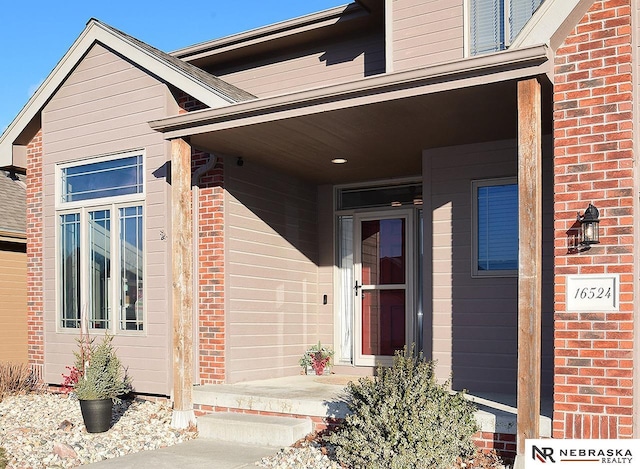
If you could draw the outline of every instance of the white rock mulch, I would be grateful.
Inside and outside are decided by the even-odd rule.
[[[69,468],[141,451],[152,450],[173,445],[197,437],[197,432],[182,431],[171,428],[171,409],[164,404],[142,400],[126,401],[113,407],[115,423],[106,433],[90,434],[85,429],[77,399],[70,396],[44,393],[6,397],[0,404],[0,444],[6,451],[9,462],[6,469],[41,468],[61,467]]]

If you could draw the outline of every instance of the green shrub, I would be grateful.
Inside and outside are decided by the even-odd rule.
[[[121,396],[131,391],[131,380],[121,363],[112,344],[113,336],[106,334],[101,342],[95,346],[93,339],[89,339],[85,336],[78,340],[79,346],[79,351],[74,353],[76,357],[75,369],[81,370],[73,389],[80,400],[111,399],[115,402],[119,401]]]
[[[351,413],[340,428],[327,438],[336,448],[336,455],[341,462],[355,469],[451,468],[457,456],[468,457],[475,449],[471,437],[477,430],[474,414],[475,409],[462,393],[452,394],[449,390],[450,381],[440,386],[436,381],[434,374],[434,363],[414,355],[413,348],[396,352],[392,367],[386,368],[378,365],[376,378],[362,378],[356,383],[350,383],[347,388]]]
[[[9,395],[29,393],[40,389],[41,383],[36,375],[27,364],[4,362],[0,362],[0,402],[5,397]]]

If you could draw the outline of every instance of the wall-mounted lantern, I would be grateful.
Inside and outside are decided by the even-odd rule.
[[[578,213],[577,219],[581,225],[581,239],[580,244],[583,245],[599,244],[599,210],[593,205],[590,203],[582,216]]]

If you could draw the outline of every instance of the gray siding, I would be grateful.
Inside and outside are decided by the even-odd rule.
[[[65,365],[73,364],[76,332],[57,332],[57,310],[55,285],[56,269],[55,166],[58,163],[144,148],[145,154],[146,199],[144,204],[145,216],[145,302],[146,312],[144,333],[117,334],[115,342],[122,360],[128,366],[136,391],[168,394],[171,388],[170,368],[171,344],[169,315],[167,309],[169,299],[170,260],[167,240],[161,240],[160,232],[170,233],[166,202],[169,189],[162,170],[169,153],[169,147],[160,134],[151,130],[146,122],[177,112],[177,108],[168,110],[170,100],[166,86],[100,45],[96,45],[88,53],[43,110],[44,248],[45,362],[45,380],[58,384]],[[117,313],[114,307],[113,320]]]
[[[472,199],[471,180],[517,176],[517,147],[514,140],[482,144],[451,147],[425,151],[423,164],[431,178],[424,180],[424,189],[431,199],[433,223],[432,242],[433,287],[431,305],[433,327],[425,326],[425,334],[433,334],[426,338],[426,343],[432,342],[432,357],[438,361],[437,372],[440,379],[446,379],[453,373],[453,389],[467,389],[473,392],[515,393],[517,380],[517,278],[472,278],[472,238],[471,227]],[[543,289],[543,351],[543,385],[546,393],[551,391],[553,290],[552,239],[552,195],[549,175],[551,151],[547,151],[545,162],[544,204]],[[429,303],[425,302],[425,310],[429,309]],[[427,285],[425,292],[431,291]]]
[[[240,65],[221,66],[207,71],[230,83],[259,97],[265,97],[345,82],[384,72],[384,43],[381,33],[370,33],[329,43],[325,42],[295,50],[286,49],[282,52],[270,54],[266,57],[249,58]]]
[[[304,350],[319,339],[330,338],[332,332],[323,315],[319,315],[317,210],[316,187],[261,167],[256,167],[247,160],[241,168],[230,161],[225,167],[226,208],[225,217],[226,301],[227,341],[227,382],[233,382],[299,374],[298,361]]]
[[[392,16],[393,28],[393,71],[399,71],[423,67],[462,58],[464,53],[464,13],[462,0],[436,0],[421,2],[414,0],[394,0]]]

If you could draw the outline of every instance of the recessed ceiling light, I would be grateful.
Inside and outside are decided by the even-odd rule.
[[[347,162],[347,159],[343,158],[336,158],[331,160],[331,162],[335,164],[343,164]]]

